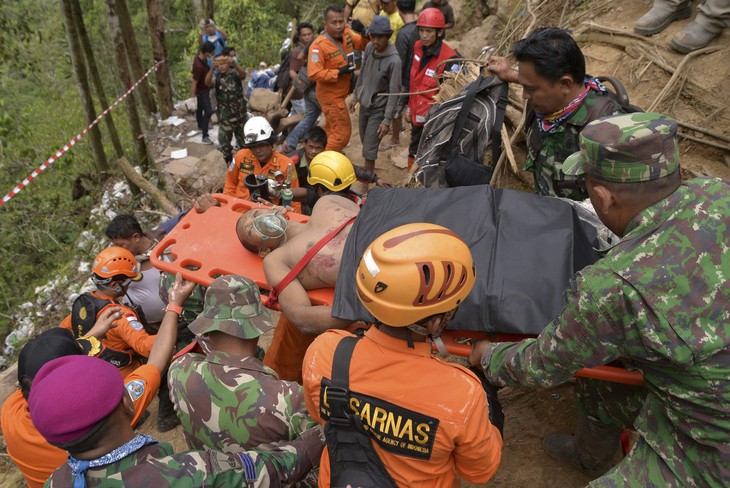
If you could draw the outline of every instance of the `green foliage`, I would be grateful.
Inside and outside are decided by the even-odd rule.
[[[76,240],[83,228],[86,217],[93,203],[93,196],[87,196],[77,201],[71,199],[71,189],[73,182],[73,168],[90,170],[89,157],[78,157],[89,150],[80,145],[36,179],[24,190],[0,208],[0,233],[3,237],[0,249],[0,311],[0,335],[5,336],[14,326],[7,317],[20,303],[32,299],[34,288],[45,283],[57,273],[57,268],[72,258]],[[29,135],[38,136],[36,140],[44,140],[47,134],[31,131],[31,124],[18,114],[11,120],[4,116],[0,124],[0,131],[3,135],[12,134],[13,144],[3,148],[2,187],[3,194],[34,170],[48,155],[33,147],[29,140]]]
[[[287,36],[286,27],[292,16],[286,9],[279,10],[276,4],[286,2],[261,2],[257,0],[222,0],[217,3],[217,12],[216,17],[229,36],[228,44],[236,47],[239,61],[243,66],[257,66],[259,62],[263,60],[270,64],[278,63],[280,59],[279,51],[283,39]]]
[[[20,0],[0,2],[0,122],[0,198],[86,126],[71,65],[60,5],[57,0]],[[91,249],[78,249],[79,235],[87,230],[100,239],[95,245],[105,242],[100,229],[91,228],[91,211],[97,204],[107,175],[96,175],[87,139],[83,139],[0,210],[0,340],[16,325],[10,322],[11,314],[18,312],[20,304],[35,299],[35,289],[60,275],[66,277],[78,275],[73,259],[88,260]],[[294,17],[317,23],[321,21],[321,13],[331,0],[296,1],[292,0],[217,0],[215,18],[230,36],[229,44],[236,47],[242,65],[252,67],[263,59],[272,64],[279,62],[279,50],[289,21]],[[173,97],[181,101],[189,96],[192,58],[198,47],[199,22],[190,0],[163,0],[169,66],[173,79]],[[84,20],[109,103],[126,91],[119,80],[111,37],[106,2],[101,0],[81,0]],[[145,0],[127,0],[144,66],[151,66],[152,54]],[[123,105],[112,112],[125,153],[132,161],[135,153],[126,111]],[[51,323],[66,310],[62,299],[50,310],[28,310],[29,314],[44,314]],[[108,157],[114,153],[103,121],[99,124]],[[88,193],[77,200],[72,199],[72,189],[81,180]],[[97,113],[101,110],[95,98]]]

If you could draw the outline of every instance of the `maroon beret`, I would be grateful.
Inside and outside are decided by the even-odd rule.
[[[124,382],[119,370],[109,363],[98,358],[80,355],[72,355],[53,360],[44,365],[35,376],[28,403],[32,422],[41,435],[52,444],[68,444],[80,439],[93,430],[95,426],[113,412],[122,400],[124,392]]]

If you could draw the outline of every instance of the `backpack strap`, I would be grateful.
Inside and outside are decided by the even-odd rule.
[[[506,111],[506,107],[508,103],[508,95],[509,87],[507,83],[503,83],[499,89],[499,95],[496,101],[496,110],[492,133],[492,165],[496,165],[501,155],[502,149],[502,136],[501,131],[504,121]]]
[[[457,146],[460,135],[464,127],[465,123],[477,94],[480,90],[482,78],[481,74],[475,81],[470,84],[459,112],[445,153],[450,154]]]
[[[323,31],[323,33],[328,40],[337,47],[340,52],[345,59],[346,63],[347,61],[347,54],[342,45],[333,38],[325,31]],[[343,42],[345,39],[345,35],[347,34],[343,34]]]
[[[373,445],[373,441],[364,429],[359,415],[353,413],[350,409],[349,370],[354,349],[364,335],[364,329],[355,330],[356,336],[345,337],[338,344],[334,352],[330,385],[326,391],[329,408],[329,418],[325,425],[325,435],[330,461],[330,487],[335,488],[343,488],[347,485],[369,488],[397,488],[397,485],[383,464]]]
[[[362,329],[357,329],[360,333],[355,336],[349,336],[342,339],[337,346],[332,363],[331,384],[327,390],[327,398],[331,407],[330,420],[335,426],[351,427],[351,415],[349,412],[349,374],[351,359],[354,349],[363,336]]]

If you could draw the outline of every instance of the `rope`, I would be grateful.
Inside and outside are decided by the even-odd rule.
[[[87,134],[89,130],[93,127],[114,108],[131,94],[139,85],[146,78],[162,64],[165,60],[157,62],[138,80],[132,85],[126,93],[125,93],[106,109],[93,121],[84,129],[78,134],[72,138],[60,149],[43,163],[0,200],[0,206],[2,206],[24,189],[32,181],[68,151],[72,147]]]

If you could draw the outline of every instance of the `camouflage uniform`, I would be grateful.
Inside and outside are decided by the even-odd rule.
[[[255,357],[235,355],[212,349],[207,355],[190,353],[181,357],[170,366],[170,389],[175,392],[174,398],[175,406],[182,423],[188,445],[195,449],[212,448],[231,453],[264,444],[293,439],[316,424],[308,415],[301,386],[293,382],[279,380],[275,373]],[[219,278],[206,291],[204,312],[188,326],[198,337],[216,330],[230,335],[232,340],[250,340],[273,328],[268,311],[262,306],[258,286],[246,278],[232,275]]]
[[[545,133],[540,130],[538,120],[534,115],[528,125],[527,136],[527,155],[524,170],[532,172],[535,180],[535,192],[544,196],[557,196],[580,200],[587,198],[586,192],[575,184],[575,178],[565,175],[561,170],[563,162],[570,155],[580,150],[580,133],[588,123],[602,117],[621,113],[622,109],[619,103],[609,96],[591,89],[581,104],[571,116],[557,127],[553,133]],[[564,184],[566,188],[555,188]]]
[[[177,351],[188,345],[194,339],[194,335],[190,332],[187,326],[194,321],[203,310],[204,297],[206,288],[201,285],[199,285],[194,288],[192,293],[183,304],[183,311],[178,320],[178,333],[176,347]],[[160,283],[160,297],[167,306],[169,291],[173,286],[175,282],[175,274],[171,273],[162,273]]]
[[[536,338],[516,343],[490,344],[481,359],[488,381],[500,385],[554,386],[569,380],[579,368],[606,364],[621,357],[627,368],[642,372],[645,382],[645,389],[580,379],[575,389],[581,413],[606,426],[633,426],[641,437],[625,460],[591,485],[598,486],[727,486],[730,479],[730,256],[727,245],[730,226],[730,195],[727,181],[714,178],[702,178],[686,182],[666,198],[642,210],[629,222],[622,241],[597,263],[578,273],[567,293],[565,310]],[[598,120],[582,131],[580,156],[568,158],[563,166],[566,173],[578,175],[584,172],[603,181],[638,182],[661,178],[678,169],[677,123],[659,114],[632,114]],[[607,150],[606,138],[620,141]]]
[[[207,355],[190,353],[183,356],[173,363],[170,368],[169,379],[176,410],[182,422],[185,437],[189,447],[195,449],[213,448],[232,453],[261,444],[294,439],[304,430],[316,425],[308,414],[301,386],[294,382],[279,380],[274,371],[267,367],[257,358],[232,355],[219,351],[212,351]]]
[[[281,444],[272,450],[240,452],[233,456],[214,450],[186,452],[175,454],[168,443],[149,444],[118,461],[88,470],[85,477],[88,487],[112,488],[119,487],[161,487],[182,486],[187,488],[202,487],[277,487],[301,480],[319,461],[323,440],[320,428],[315,428],[307,432],[294,441]],[[66,488],[74,485],[69,464],[65,464],[55,471],[44,486]],[[243,457],[248,457],[252,462],[246,467]]]
[[[242,85],[242,80],[234,68],[230,68],[226,75],[220,74],[215,74],[215,82],[219,128],[219,135],[220,151],[222,152],[227,165],[231,162],[233,157],[232,138],[235,133],[237,144],[241,145],[244,140],[244,126],[247,119],[247,108]]]

